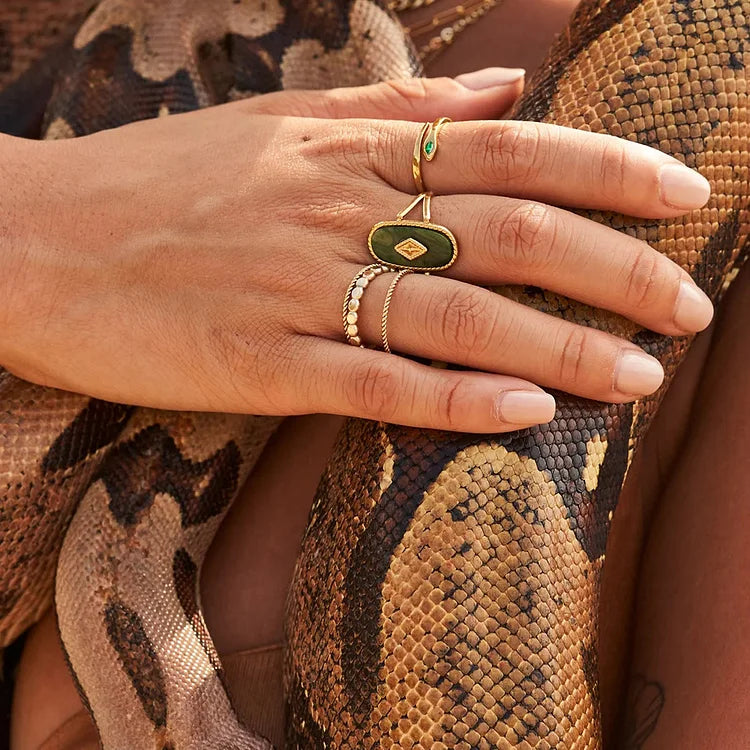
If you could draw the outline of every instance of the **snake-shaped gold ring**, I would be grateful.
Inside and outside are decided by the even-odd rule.
[[[432,161],[435,157],[437,153],[439,133],[445,124],[452,121],[447,117],[441,117],[430,123],[425,123],[421,129],[414,146],[412,158],[412,172],[417,192],[422,193],[427,192],[424,183],[421,171],[421,162],[423,157],[428,161]]]

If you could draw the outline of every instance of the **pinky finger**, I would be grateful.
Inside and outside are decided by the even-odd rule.
[[[296,368],[301,377],[297,392],[307,394],[306,402],[300,410],[339,414],[417,427],[466,432],[492,433],[509,431],[551,421],[555,412],[555,399],[531,382],[512,377],[479,372],[447,370],[419,364],[399,356],[316,338],[311,339],[307,359],[310,368]]]

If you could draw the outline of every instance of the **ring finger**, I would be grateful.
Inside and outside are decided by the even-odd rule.
[[[442,277],[413,274],[403,277],[391,301],[388,323],[388,338],[393,350],[405,354],[460,364],[475,370],[512,375],[535,383],[592,399],[613,402],[623,402],[654,392],[661,384],[664,375],[660,363],[633,344],[610,334],[551,316],[479,287]],[[364,343],[379,343],[381,334],[381,309],[390,274],[385,274],[372,283],[372,291],[363,298],[359,316],[359,329]]]

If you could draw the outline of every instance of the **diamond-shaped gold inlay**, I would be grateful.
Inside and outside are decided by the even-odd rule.
[[[408,238],[395,245],[394,249],[408,260],[413,260],[423,255],[429,251],[423,244],[412,238]]]

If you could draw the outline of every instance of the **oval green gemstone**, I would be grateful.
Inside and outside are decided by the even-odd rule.
[[[427,141],[424,147],[424,150],[427,155],[429,155],[433,152],[435,144],[432,140],[428,141]]]
[[[425,225],[402,222],[385,222],[371,230],[368,247],[375,258],[391,266],[421,270],[437,270],[451,264],[455,259],[457,252],[455,240],[447,229],[436,225]]]

